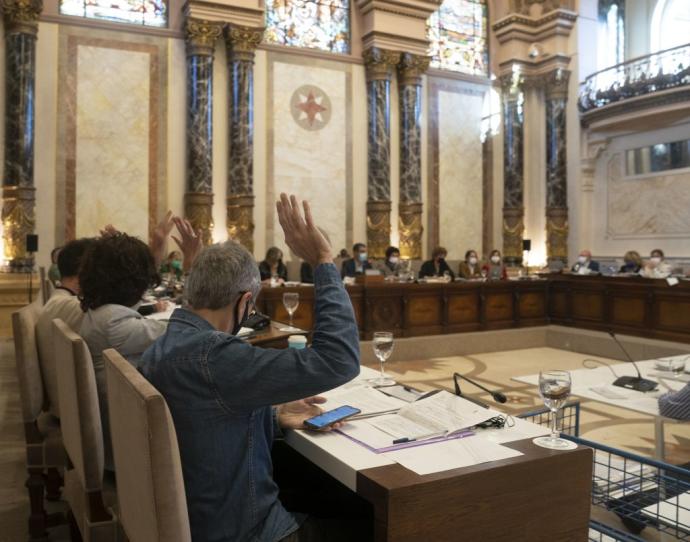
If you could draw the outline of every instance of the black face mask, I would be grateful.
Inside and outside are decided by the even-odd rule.
[[[235,323],[231,332],[232,335],[237,335],[245,322],[246,322],[249,316],[249,307],[251,303],[247,302],[244,312],[241,318],[239,316],[239,306],[242,299],[243,293],[242,293],[239,300],[237,302],[234,313],[235,319]]]

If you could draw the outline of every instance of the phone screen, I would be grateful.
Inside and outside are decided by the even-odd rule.
[[[358,414],[362,411],[349,405],[345,405],[323,413],[319,415],[309,419],[304,422],[307,427],[314,429],[323,429],[337,422],[345,419],[354,415]]]

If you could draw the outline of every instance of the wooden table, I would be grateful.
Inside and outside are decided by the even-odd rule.
[[[271,321],[271,322],[270,326],[252,336],[247,340],[250,344],[267,348],[288,348],[288,337],[294,333],[279,330],[287,325],[281,322]]]

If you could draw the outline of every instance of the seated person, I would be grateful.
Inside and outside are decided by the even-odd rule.
[[[456,278],[453,272],[450,268],[445,259],[447,255],[447,250],[443,247],[434,247],[432,254],[432,259],[424,262],[421,267],[419,273],[419,278],[432,277],[439,277],[448,276],[452,279]]]
[[[72,330],[79,332],[84,314],[81,308],[79,299],[80,289],[78,273],[81,261],[85,253],[94,241],[93,239],[85,238],[68,242],[57,254],[57,264],[61,280],[42,310],[36,326],[36,334],[39,359],[49,410],[54,416],[59,417],[58,389],[53,340],[53,319],[62,319]]]
[[[476,250],[468,250],[465,254],[465,260],[459,264],[459,269],[458,276],[465,279],[481,278],[481,270]]]
[[[501,252],[495,248],[490,254],[489,262],[482,267],[482,270],[486,275],[489,280],[503,280],[507,279],[507,271],[506,267],[502,262]]]
[[[377,268],[385,277],[392,276],[397,276],[399,273],[401,268],[400,263],[400,250],[396,247],[390,246],[386,249],[384,261],[379,264]]]
[[[571,271],[578,274],[582,275],[586,275],[594,273],[599,273],[600,269],[599,262],[591,260],[591,251],[587,250],[583,250],[579,253],[577,262],[572,266]]]
[[[656,249],[651,252],[649,260],[640,271],[640,275],[646,278],[652,278],[663,279],[669,277],[672,271],[671,265],[664,260],[664,252],[660,249]]]
[[[235,337],[260,290],[258,270],[250,254],[242,246],[231,241],[204,249],[193,266],[186,284],[188,306],[175,311],[169,323],[168,331],[144,353],[140,371],[165,396],[177,432],[192,539],[197,540],[280,541],[292,535],[294,540],[305,540],[313,521],[288,512],[278,498],[279,490],[273,478],[271,454],[272,443],[281,428],[302,428],[304,420],[320,412],[321,398],[312,396],[348,382],[359,373],[359,336],[351,302],[334,265],[330,246],[313,224],[308,204],[304,204],[306,220],[302,216],[296,199],[281,194],[278,213],[288,247],[314,268],[315,288],[315,320],[312,347],[305,349],[266,349],[253,346]],[[334,533],[339,540],[361,540],[355,533],[342,534],[352,526],[345,523],[313,540],[331,540]]]
[[[659,397],[658,401],[660,414],[666,417],[682,420],[690,420],[690,384],[687,384],[677,392],[669,392]]]
[[[341,276],[344,278],[347,277],[354,277],[358,275],[364,274],[366,270],[372,269],[372,266],[368,259],[366,245],[362,243],[356,243],[353,247],[353,257],[342,262]]]
[[[161,265],[158,272],[162,275],[174,274],[176,279],[179,280],[181,279],[183,273],[182,264],[182,257],[179,251],[170,252],[165,260]]]
[[[264,283],[269,283],[273,277],[281,284],[288,280],[288,275],[287,268],[282,261],[283,255],[282,251],[276,247],[270,247],[266,253],[265,259],[259,264],[259,268],[261,280]]]
[[[635,251],[627,251],[624,256],[624,263],[621,267],[619,273],[629,273],[638,274],[642,266],[642,261],[641,257],[639,253]]]
[[[62,247],[55,247],[51,252],[51,265],[48,271],[48,278],[55,287],[60,283],[61,277],[59,269],[58,260],[59,253]]]

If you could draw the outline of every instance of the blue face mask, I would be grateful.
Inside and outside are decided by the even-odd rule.
[[[367,259],[367,253],[365,252],[359,254],[359,261],[361,262],[365,262]]]

